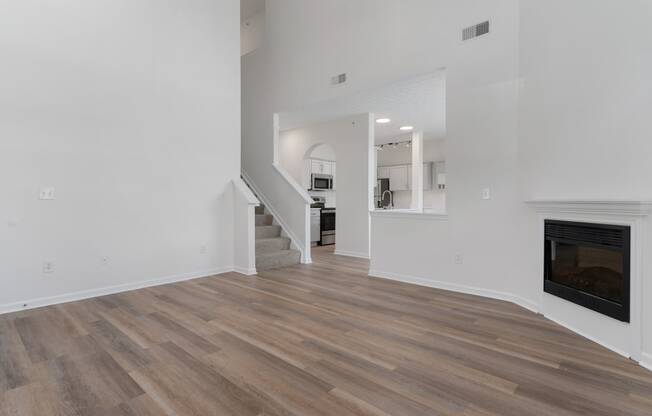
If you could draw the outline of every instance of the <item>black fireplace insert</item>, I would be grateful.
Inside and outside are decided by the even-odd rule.
[[[544,291],[587,308],[624,322],[630,322],[630,249],[631,231],[629,226],[599,224],[545,220],[545,231]]]

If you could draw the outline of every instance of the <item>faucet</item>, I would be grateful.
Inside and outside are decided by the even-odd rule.
[[[394,206],[393,201],[393,194],[390,190],[386,190],[382,193],[381,198],[381,205],[383,200],[384,201],[385,194],[388,193],[389,193],[390,197],[390,206],[393,210]]]

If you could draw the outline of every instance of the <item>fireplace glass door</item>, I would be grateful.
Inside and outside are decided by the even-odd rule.
[[[556,221],[546,221],[545,260],[545,291],[588,308],[623,321],[629,321],[629,266],[630,256],[629,227]]]

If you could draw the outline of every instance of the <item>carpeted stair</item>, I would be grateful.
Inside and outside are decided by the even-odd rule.
[[[256,267],[257,271],[261,271],[291,266],[300,263],[301,257],[301,253],[297,250],[291,249],[291,243],[289,238],[281,237],[281,227],[274,224],[273,216],[266,213],[264,206],[256,207]]]

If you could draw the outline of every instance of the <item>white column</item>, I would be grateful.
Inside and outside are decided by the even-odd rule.
[[[369,211],[373,211],[375,209],[374,188],[377,183],[377,156],[375,138],[375,114],[369,112],[368,117],[368,152],[367,156],[368,170],[368,205]],[[368,256],[371,257],[371,217],[369,214],[368,219]]]
[[[423,132],[414,132],[412,136],[412,195],[411,208],[419,211],[423,210]]]

